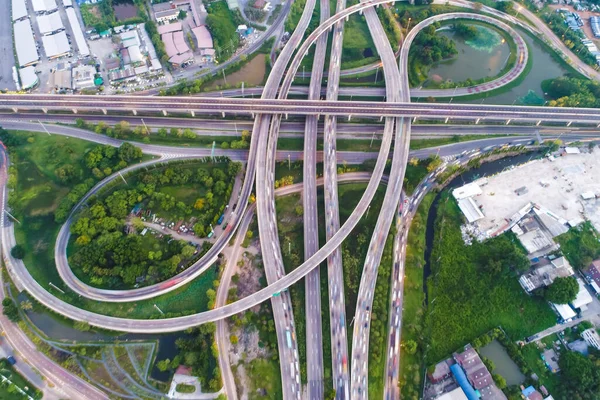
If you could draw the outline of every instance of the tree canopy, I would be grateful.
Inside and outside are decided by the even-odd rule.
[[[600,391],[600,368],[593,363],[591,359],[575,351],[564,351],[559,358],[559,364],[563,378],[561,381],[577,396],[574,398],[589,399],[597,399]]]
[[[579,286],[575,277],[570,276],[562,278],[560,277],[555,279],[551,285],[544,289],[543,295],[546,300],[556,304],[567,304],[575,299],[579,290]]]

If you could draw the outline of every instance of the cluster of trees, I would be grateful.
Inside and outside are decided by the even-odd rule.
[[[177,339],[175,343],[180,352],[172,359],[164,359],[157,362],[157,368],[162,371],[172,370],[176,369],[179,365],[184,365],[192,368],[192,375],[197,376],[200,380],[202,389],[208,387],[208,391],[215,392],[221,389],[222,385],[220,370],[217,363],[218,353],[218,349],[214,340],[214,335],[216,328],[215,323],[209,323],[198,326],[190,331],[186,331],[187,335]]]
[[[598,82],[591,80],[567,77],[560,77],[547,82],[543,82],[544,90],[552,99],[549,103],[550,106],[557,107],[582,107],[595,108],[600,107],[600,85]]]
[[[156,51],[157,55],[160,60],[162,65],[171,70],[171,65],[168,61],[169,57],[167,54],[165,45],[161,38],[160,34],[158,32],[157,27],[154,21],[149,20],[144,24],[147,33]]]
[[[10,320],[14,322],[16,322],[20,319],[18,307],[12,299],[8,297],[5,297],[2,301],[3,314]]]
[[[561,246],[562,251],[572,266],[580,269],[589,266],[594,259],[600,257],[600,236],[589,221],[586,222],[574,228],[570,229],[567,233],[560,235],[557,239]]]
[[[457,22],[459,23],[454,24],[454,32],[459,36],[466,40],[470,40],[475,38],[480,34],[476,26],[462,22]]]
[[[114,10],[114,3],[132,3],[129,1],[123,1],[103,0],[95,4],[82,4],[80,7],[82,17],[86,26],[91,26],[95,28],[97,32],[101,32],[118,25],[122,25],[139,23],[148,20],[145,4],[144,0],[133,0],[138,9],[137,17],[130,18],[125,20],[117,20]],[[99,11],[100,16],[96,15]]]
[[[96,180],[98,180],[129,165],[138,161],[142,158],[142,154],[141,149],[129,143],[123,143],[118,149],[107,145],[101,145],[97,146],[87,153],[82,162],[85,165],[75,166],[66,164],[56,169],[55,173],[58,179],[63,183],[72,183],[80,180],[88,175],[88,171],[96,178],[87,178],[81,183],[74,186],[66,197],[62,199],[54,213],[56,223],[61,223],[65,221],[72,208],[93,186]]]
[[[501,325],[512,339],[522,338],[542,330],[555,323],[555,316],[542,298],[526,296],[515,277],[522,271],[526,270],[529,264],[523,250],[519,245],[514,235],[502,235],[480,243],[475,241],[469,246],[465,246],[460,229],[462,216],[455,201],[450,196],[448,192],[444,192],[439,201],[435,227],[432,252],[430,256],[431,276],[428,281],[429,293],[429,307],[425,325],[431,333],[428,360],[437,361],[480,333]]]
[[[559,362],[562,377],[561,382],[564,386],[562,389],[565,393],[565,397],[576,400],[593,399],[597,399],[600,392],[600,354],[596,351],[592,350],[591,354],[587,357],[575,351],[565,351],[560,355]]]
[[[454,42],[445,36],[436,34],[437,24],[432,24],[425,28],[416,36],[411,52],[416,59],[422,64],[426,66],[432,65],[434,63],[455,55],[457,52]]]
[[[579,286],[575,276],[563,277],[556,278],[552,284],[545,288],[540,290],[540,293],[546,300],[556,304],[567,304],[575,299],[579,291]]]
[[[226,1],[220,0],[208,4],[207,9],[208,14],[206,18],[206,24],[212,35],[215,49],[217,50],[217,59],[222,62],[228,59],[235,51],[239,44],[239,36],[236,31],[238,25],[244,23],[240,15],[229,10]]]
[[[550,12],[542,15],[542,18],[558,37],[560,37],[567,47],[575,50],[579,58],[587,64],[596,67],[596,60],[594,55],[590,52],[588,48],[580,43],[582,38],[584,38],[582,32],[570,30],[567,26],[562,13]],[[498,3],[505,3],[504,1]]]
[[[75,238],[75,251],[71,257],[72,262],[95,284],[115,287],[134,284],[137,277],[146,277],[146,282],[152,283],[174,275],[177,271],[178,266],[189,264],[198,253],[196,248],[184,242],[171,240],[167,237],[160,239],[150,235],[144,239],[138,235],[125,235],[126,223],[125,219],[133,207],[138,204],[143,204],[145,208],[174,215],[176,220],[194,216],[197,222],[194,226],[194,231],[200,238],[210,232],[209,223],[215,224],[231,191],[233,179],[241,169],[240,163],[229,162],[227,172],[215,167],[210,174],[205,168],[192,169],[177,166],[143,172],[136,177],[138,183],[134,187],[114,191],[105,197],[96,198],[88,207],[81,212],[71,227],[71,232]],[[179,201],[173,196],[160,191],[161,187],[169,185],[180,186],[200,183],[206,191],[204,197],[197,199],[193,205]],[[141,219],[134,218],[129,223],[137,232],[145,228]],[[207,250],[208,245],[203,247],[203,252]]]
[[[221,148],[224,149],[246,149],[250,147],[250,131],[248,130],[243,130],[241,134],[241,136],[240,140],[233,140],[229,142],[225,141],[221,143]]]

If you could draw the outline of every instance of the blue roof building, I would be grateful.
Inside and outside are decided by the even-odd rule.
[[[463,390],[465,394],[469,400],[479,400],[480,396],[478,392],[473,389],[466,376],[462,368],[457,364],[455,364],[450,367],[451,371],[455,378],[457,382]]]

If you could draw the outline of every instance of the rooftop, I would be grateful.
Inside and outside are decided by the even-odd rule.
[[[37,85],[39,81],[38,77],[36,73],[35,67],[31,66],[27,66],[29,67],[21,68],[19,72],[21,83],[21,87],[26,90],[32,88]]]
[[[170,32],[181,31],[182,29],[182,23],[180,22],[175,22],[171,23],[168,23],[163,25],[159,25],[157,28],[158,33],[162,35]]]
[[[52,11],[58,9],[57,4],[55,0],[30,0],[32,1],[33,9],[36,13]]]
[[[65,31],[64,31],[51,35],[43,36],[42,41],[47,58],[54,58],[62,56],[70,52],[71,51],[71,47],[67,37]]]
[[[48,34],[65,28],[64,27],[59,13],[58,11],[51,14],[41,15],[37,17],[38,26],[41,33],[44,34]]]
[[[213,40],[210,32],[205,25],[201,25],[192,29],[192,31],[195,35],[199,50],[200,49],[208,49],[213,48]]]
[[[575,299],[571,303],[572,307],[576,309],[580,309],[580,308],[584,307],[593,302],[593,298],[585,286],[584,282],[580,278],[576,278],[579,286],[579,291]]]
[[[26,0],[12,0],[12,18],[13,22],[25,17],[28,15],[26,3]]]
[[[18,62],[21,67],[37,62],[39,60],[39,56],[29,19],[25,19],[14,23],[13,27],[14,33],[15,48],[16,48]]]
[[[556,278],[571,276],[575,273],[565,257],[560,257],[549,262],[545,259],[526,273],[521,276],[519,280],[524,289],[530,292],[539,288],[550,285]]]
[[[600,285],[600,259],[596,260],[594,260],[590,265],[582,270],[582,271],[586,277],[594,282],[598,285]]]

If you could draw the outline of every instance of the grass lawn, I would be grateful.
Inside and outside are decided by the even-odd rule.
[[[554,325],[556,317],[543,299],[527,296],[520,286],[516,277],[510,271],[514,264],[523,260],[522,250],[512,242],[510,236],[501,236],[487,241],[481,244],[475,243],[471,246],[466,246],[462,239],[459,227],[463,220],[462,215],[455,202],[446,191],[440,200],[435,231],[434,245],[431,257],[431,275],[428,282],[430,304],[426,321],[430,343],[426,358],[428,365],[438,361],[462,345],[495,327],[500,326],[505,330],[511,340],[521,339],[525,337]]]
[[[424,343],[423,331],[424,315],[425,309],[424,305],[423,278],[425,261],[424,256],[426,243],[425,238],[427,219],[432,202],[436,195],[435,193],[429,193],[423,199],[412,221],[407,241],[405,268],[402,329],[401,338],[404,342],[412,340],[419,344]],[[399,379],[403,399],[418,399],[421,387],[423,366],[423,346],[418,346],[416,354],[409,354],[401,347]]]
[[[589,265],[592,261],[600,256],[600,237],[598,233],[588,221],[575,228],[571,228],[568,232],[561,235],[556,238],[561,247],[562,251],[572,266],[576,268],[583,268]]]
[[[277,400],[283,398],[281,383],[281,379],[279,363],[263,359],[257,358],[246,365],[246,372],[251,386],[248,391],[250,400],[267,399]]]
[[[10,384],[7,382],[0,386],[0,400],[9,400],[26,399],[30,396],[35,399],[42,399],[42,392],[37,389],[12,367],[5,358],[0,361],[0,375],[4,378],[10,380]],[[18,389],[23,391],[27,394],[21,394]]]
[[[344,25],[343,43],[341,65],[341,69],[350,69],[369,64],[380,60],[364,16],[363,15],[353,14]]]

